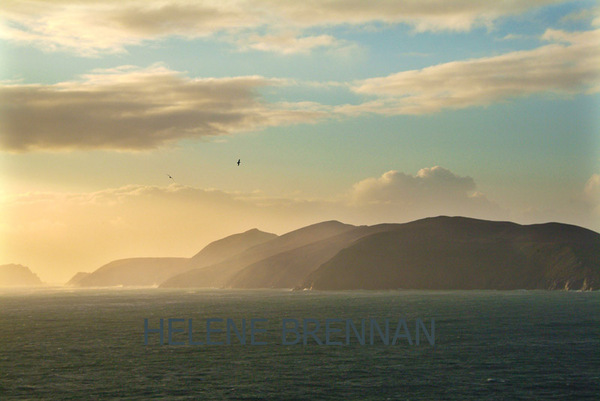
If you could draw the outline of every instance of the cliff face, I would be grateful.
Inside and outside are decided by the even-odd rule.
[[[0,265],[0,287],[17,286],[35,286],[43,284],[37,275],[32,272],[28,267],[16,264],[8,264],[4,265]]]
[[[512,223],[486,221],[456,217],[437,217],[400,225],[393,230],[367,236],[341,251],[308,276],[301,287],[305,288],[338,290],[345,289],[505,289],[582,289],[587,290],[600,288],[600,234],[575,226],[554,223],[525,226]]]

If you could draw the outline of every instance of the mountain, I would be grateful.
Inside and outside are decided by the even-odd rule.
[[[338,235],[356,227],[335,221],[327,221],[305,227],[288,233],[247,249],[221,262],[204,267],[194,269],[170,278],[161,284],[160,287],[169,288],[198,287],[223,287],[231,280],[233,276],[246,267],[252,264],[284,252],[290,251],[315,242]]]
[[[68,284],[79,286],[159,286],[165,288],[213,287],[220,288],[302,288],[332,290],[367,289],[499,289],[555,289],[588,290],[600,288],[600,234],[577,226],[555,223],[528,225],[480,220],[468,218],[439,216],[402,224],[386,224],[371,226],[355,226],[333,221],[326,221],[301,228],[279,236],[254,229],[218,240],[208,245],[191,258],[136,258],[113,261],[92,273],[77,273]]]
[[[531,225],[520,225],[508,222],[496,222],[457,217],[440,216],[399,225],[394,229],[366,236],[336,254],[307,277],[301,287],[328,290],[367,289],[496,289],[500,290],[523,289],[577,289],[588,290],[600,288],[600,234],[577,226],[555,223]]]
[[[82,287],[100,287],[123,286],[152,286],[157,285],[173,275],[180,273],[186,269],[187,258],[131,258],[113,261],[102,266],[93,272],[74,282],[75,285]],[[71,281],[74,281],[76,277],[72,277]]]
[[[92,273],[86,272],[78,272],[64,285],[73,286],[78,286],[83,279],[91,274]]]
[[[37,275],[31,271],[28,267],[17,264],[7,264],[3,265],[0,265],[0,287],[11,286],[35,286],[43,284]]]
[[[231,277],[225,286],[231,288],[294,288],[302,284],[307,275],[334,256],[341,250],[360,238],[372,234],[392,229],[395,225],[378,225],[369,227],[365,226],[356,227],[337,235],[330,237],[284,252],[279,253],[254,263],[247,266]]]
[[[267,233],[256,229],[252,229],[242,233],[231,235],[222,239],[212,242],[191,258],[188,263],[190,269],[207,266],[221,262],[232,256],[244,251],[252,247],[276,238],[277,234]]]
[[[278,237],[274,234],[262,232],[256,229],[252,229],[243,233],[235,234],[213,242],[208,245],[191,258],[135,258],[116,260],[102,266],[92,273],[78,273],[66,284],[75,286],[88,287],[134,286],[154,286],[159,284],[171,277],[191,269],[216,263],[256,245]]]

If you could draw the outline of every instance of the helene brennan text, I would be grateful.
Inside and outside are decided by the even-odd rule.
[[[151,323],[149,319],[144,318],[144,344],[203,346],[226,345],[266,345],[276,343],[283,345],[312,344],[331,346],[366,345],[421,345],[423,337],[430,346],[435,346],[435,321],[432,317],[427,325],[423,319],[417,318],[411,325],[404,319],[350,319],[332,318],[324,319],[304,318],[300,319],[288,318],[278,320],[277,325],[264,318],[239,319],[225,318],[211,318],[200,320],[177,318],[159,319]],[[279,334],[278,340],[273,342],[273,336],[268,334],[275,328]]]

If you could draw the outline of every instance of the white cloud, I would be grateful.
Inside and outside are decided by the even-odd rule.
[[[417,70],[404,71],[384,77],[374,78],[356,82],[352,88],[355,93],[376,97],[360,105],[345,105],[337,107],[338,112],[348,114],[371,113],[394,114],[422,114],[438,112],[443,109],[457,109],[475,106],[482,106],[516,97],[549,92],[561,94],[590,93],[600,91],[600,30],[581,32],[568,32],[548,29],[541,39],[554,43],[531,50],[511,52],[498,56],[446,63]]]
[[[124,52],[126,46],[140,44],[147,40],[157,40],[169,36],[180,36],[191,38],[206,36],[218,31],[252,26],[260,22],[259,17],[245,11],[241,2],[220,3],[205,1],[193,2],[173,0],[157,2],[142,0],[116,0],[108,1],[92,0],[84,2],[72,0],[34,0],[26,2],[3,2],[0,8],[1,16],[4,21],[0,30],[4,38],[22,42],[33,43],[47,50],[67,50],[76,52],[83,56],[95,56],[101,53]]]
[[[2,115],[0,126],[0,146],[6,150],[19,152],[40,149],[124,149],[135,150],[155,148],[185,138],[196,138],[259,129],[263,127],[315,121],[327,115],[312,103],[288,103],[270,104],[263,102],[256,91],[263,87],[284,84],[284,81],[253,76],[225,78],[193,79],[159,65],[144,69],[128,66],[107,70],[100,70],[84,76],[78,81],[64,82],[52,85],[34,85],[12,84],[0,86],[0,108]]]
[[[584,188],[584,201],[589,207],[595,219],[600,222],[600,174],[593,174],[587,182]]]
[[[434,197],[442,193],[451,193],[463,196],[475,189],[475,183],[471,177],[461,177],[454,175],[451,171],[439,166],[422,169],[414,176],[393,170],[385,173],[380,177],[362,180],[354,185],[354,195],[357,200],[378,203],[398,202],[407,204],[420,202],[423,196]]]
[[[592,175],[577,193],[570,194],[568,201],[542,209],[534,205],[523,211],[516,211],[515,218],[527,224],[536,223],[542,223],[550,221],[556,221],[579,225],[600,232],[600,174],[597,173]]]
[[[526,37],[525,35],[517,34],[508,34],[506,35],[499,40],[517,40],[522,39]]]
[[[287,81],[256,76],[194,79],[159,65],[143,69],[131,66],[95,71],[76,80],[52,85],[7,83],[0,87],[0,147],[5,150],[20,152],[41,149],[152,149],[186,138],[197,138],[258,129],[269,126],[311,122],[336,114],[340,116],[368,113],[389,114],[426,114],[444,110],[486,105],[516,97],[548,92],[566,95],[600,92],[600,31],[570,32],[548,29],[542,39],[553,43],[532,50],[512,52],[503,55],[448,63],[355,82],[351,87],[353,91],[368,98],[361,104],[330,107],[312,102],[291,102],[265,103],[257,93],[262,87],[288,85]],[[293,48],[297,51],[308,51],[323,40],[329,44],[331,37],[312,42],[281,45],[278,51]]]
[[[459,215],[475,217],[496,218],[506,218],[506,212],[477,191],[475,181],[470,177],[461,177],[442,167],[436,166],[419,170],[415,176],[392,170],[376,178],[368,178],[355,184],[351,196],[355,207],[372,216],[377,216],[384,221],[387,216],[399,220],[405,221],[425,217],[439,215]]]
[[[242,38],[235,41],[242,50],[250,50],[248,49],[285,54],[306,54],[317,48],[340,48],[344,46],[344,42],[337,39],[330,35],[301,36],[296,32],[286,31],[268,35],[259,35],[253,34]]]
[[[584,193],[592,199],[599,203],[600,203],[600,174],[593,174],[587,182],[584,189]]]
[[[565,23],[568,22],[589,21],[592,26],[600,26],[600,7],[593,7],[595,8],[590,8],[578,10],[574,12],[568,14],[561,18],[561,22]]]
[[[237,33],[244,30],[295,28],[301,29],[349,24],[360,25],[381,22],[388,24],[404,23],[410,25],[417,31],[431,31],[444,30],[465,31],[477,26],[489,26],[502,17],[522,13],[533,8],[558,3],[565,0],[518,0],[475,2],[468,0],[390,0],[371,1],[355,0],[311,0],[301,1],[259,0],[205,1],[167,0],[163,1],[131,0],[88,0],[84,2],[73,0],[32,0],[25,2],[5,1],[0,4],[0,36],[11,40],[35,44],[47,50],[66,50],[76,52],[83,56],[95,56],[101,53],[123,52],[127,46],[138,45],[150,40],[158,40],[171,36],[194,38],[203,37],[217,33]],[[304,40],[309,42],[324,41],[323,34]],[[290,42],[290,49],[297,48],[299,43]],[[282,42],[274,49],[281,52]]]

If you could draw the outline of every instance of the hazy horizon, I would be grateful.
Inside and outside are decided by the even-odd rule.
[[[548,0],[473,4],[437,0],[364,3],[324,2],[286,3],[257,1],[219,3],[170,0],[160,3],[131,0],[116,2],[4,2],[0,7],[0,162],[3,178],[0,188],[0,263],[28,265],[44,282],[64,283],[78,271],[92,271],[111,260],[133,257],[191,256],[212,241],[254,228],[280,234],[320,221],[335,220],[354,225],[406,222],[430,216],[455,215],[528,224],[556,221],[600,231],[600,14],[597,2]]]
[[[192,257],[197,257],[197,255],[209,248],[208,245],[213,245],[220,243],[224,240],[239,236],[242,234],[249,234],[258,231],[264,234],[275,234],[276,237],[301,231],[313,226],[322,226],[329,223],[338,223],[345,226],[348,223],[333,220],[319,222],[301,227],[297,227],[287,232],[276,234],[263,231],[256,227],[242,232],[232,233],[221,238],[216,238],[210,241],[191,255],[163,255],[159,256],[139,255],[135,255],[128,257],[104,262],[87,271],[80,270],[72,274],[62,281],[47,281],[43,280],[38,284],[33,284],[27,285],[21,284],[16,286],[16,288],[20,287],[26,290],[30,290],[34,286],[42,285],[43,286],[62,286],[66,285],[73,286],[68,282],[80,273],[89,273],[100,272],[102,268],[114,262],[129,260],[131,262],[136,259],[140,260],[145,259],[163,260],[178,259],[192,260]],[[116,285],[116,286],[133,288],[138,287],[148,287],[148,285],[138,284],[132,285]],[[39,278],[35,268],[30,266],[23,266],[30,270],[33,275]],[[436,217],[423,218],[436,220],[442,217],[462,217],[460,216],[436,216]],[[168,273],[167,263],[164,267],[167,273],[166,277],[171,277],[178,274]],[[0,283],[0,288],[15,287],[13,286]],[[363,227],[367,227],[364,225],[348,225],[356,228]],[[235,257],[237,253],[233,252],[229,257]],[[188,267],[182,271],[194,269],[193,267]],[[294,288],[294,286],[286,286],[285,288],[290,289]],[[129,264],[126,269],[131,269],[132,264]],[[418,219],[410,222],[415,222],[423,219]],[[79,282],[75,286],[80,287]],[[153,286],[161,283],[157,282]],[[96,286],[105,287],[97,284]],[[442,266],[445,263],[441,262]],[[540,223],[543,225],[547,223]],[[378,226],[376,224],[371,226]],[[2,265],[7,266],[8,264]]]

